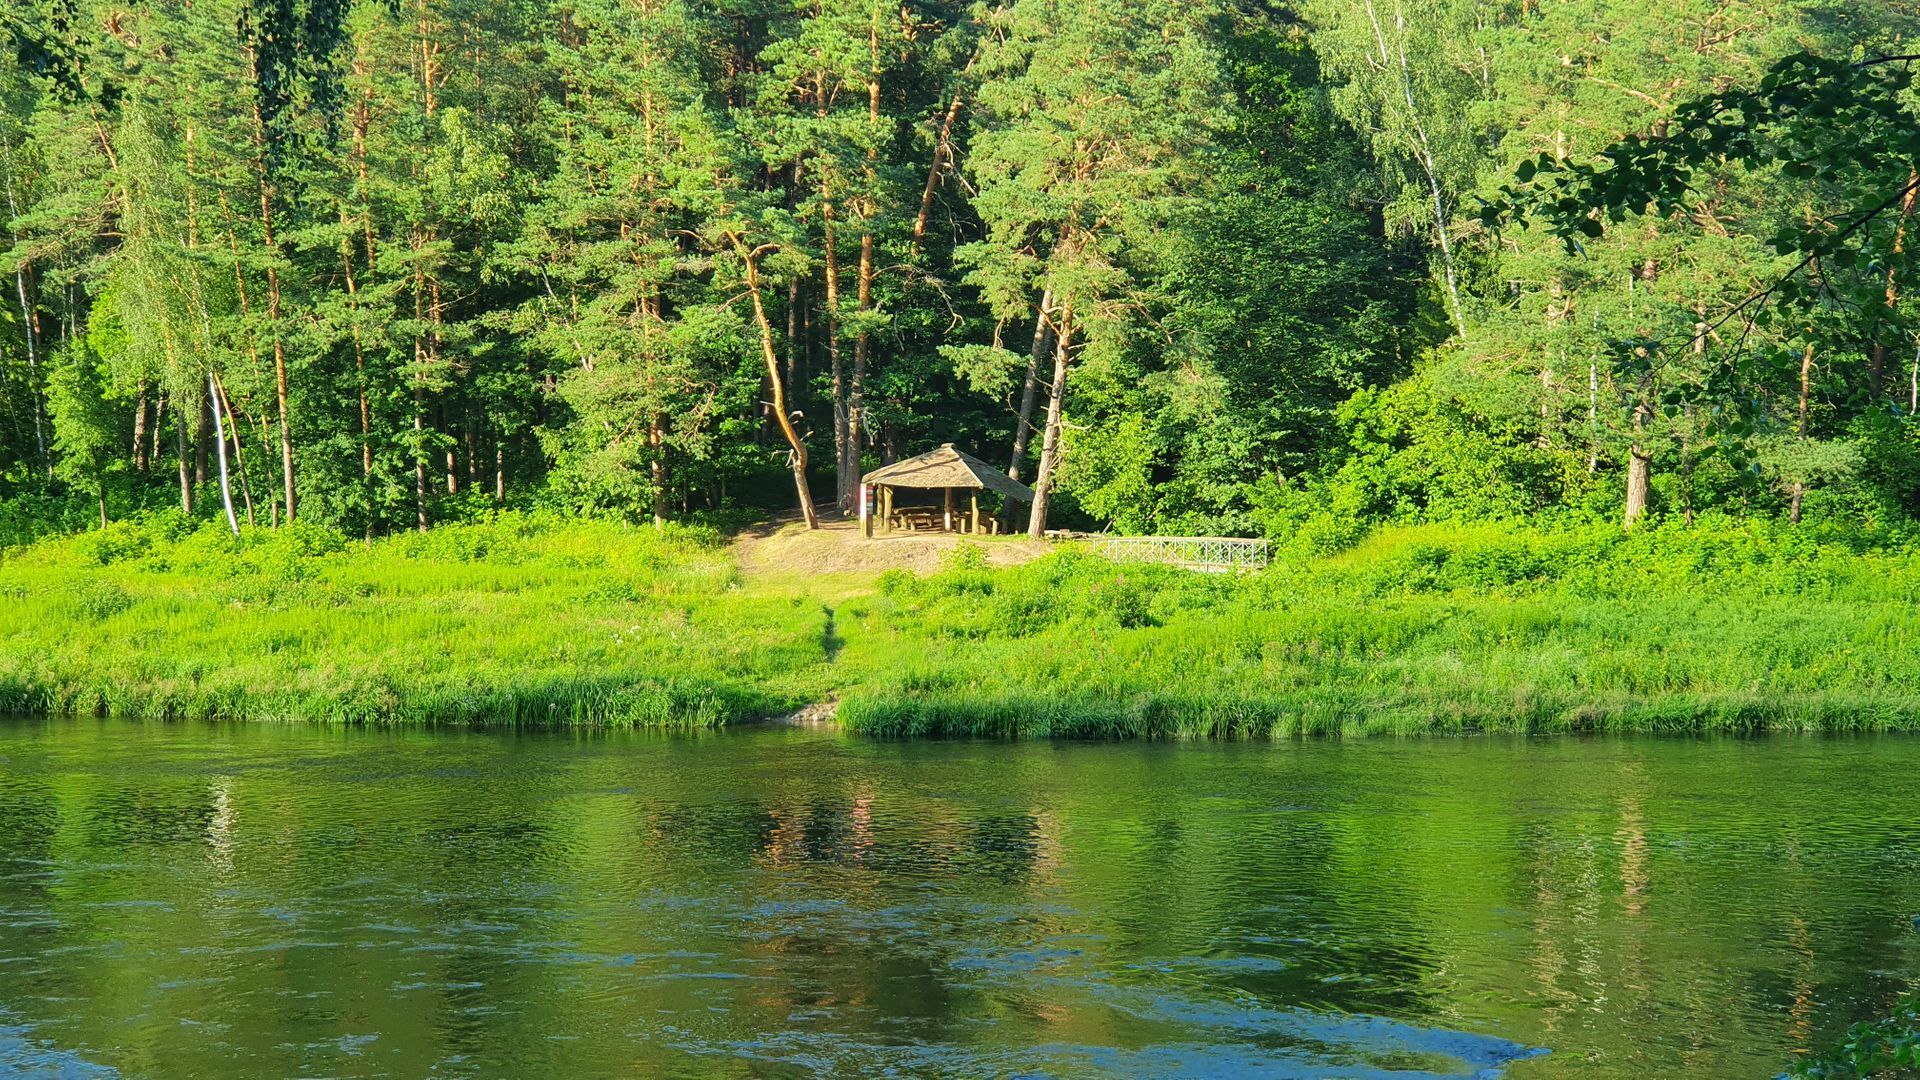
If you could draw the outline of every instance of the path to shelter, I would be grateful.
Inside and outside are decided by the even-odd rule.
[[[745,531],[735,540],[732,550],[743,575],[751,579],[783,577],[805,578],[826,575],[862,575],[870,577],[895,567],[923,574],[941,569],[943,558],[965,543],[982,549],[990,565],[1007,566],[1028,562],[1047,553],[1051,546],[1021,537],[968,536],[941,532],[897,533],[867,539],[862,536],[858,521],[822,516],[820,529],[810,531],[798,520],[774,522]]]

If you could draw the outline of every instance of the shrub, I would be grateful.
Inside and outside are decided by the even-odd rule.
[[[134,599],[124,588],[111,581],[84,578],[64,583],[63,592],[69,609],[76,618],[91,621],[105,620],[123,612],[133,605]]]

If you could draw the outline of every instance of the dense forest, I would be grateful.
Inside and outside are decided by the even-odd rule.
[[[8,301],[0,332],[0,530],[10,539],[169,507],[239,527],[306,520],[369,537],[475,517],[502,503],[631,518],[728,520],[855,501],[861,471],[951,440],[1036,486],[1033,523],[1147,532],[1293,535],[1332,550],[1382,522],[1750,515],[1900,525],[1920,510],[1920,357],[1908,289],[1918,130],[1906,68],[1920,8],[1903,0],[909,0],[22,0],[0,15],[0,163]]]

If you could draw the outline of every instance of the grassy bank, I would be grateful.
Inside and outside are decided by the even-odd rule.
[[[832,696],[847,727],[881,734],[1226,735],[1507,730],[1920,729],[1920,549],[1892,540],[1733,524],[1649,532],[1422,529],[1388,532],[1339,557],[1287,559],[1258,575],[1214,576],[1155,566],[1118,566],[1066,550],[1021,566],[995,568],[964,547],[933,575],[895,571],[822,590],[773,572],[743,579],[717,535],[510,516],[365,544],[304,527],[232,537],[161,518],[14,550],[0,564],[0,711],[326,721],[707,725],[780,713]]]
[[[492,524],[452,526],[363,545],[325,530],[296,527],[233,538],[211,526],[194,531],[168,517],[49,542],[9,554],[0,572],[0,711],[319,721],[488,722],[708,725],[790,709],[816,697],[824,658],[824,611],[800,598],[745,593],[718,536],[507,516]]]
[[[1388,533],[1337,559],[1287,561],[1256,577],[1216,577],[1151,566],[1124,567],[1064,554],[1004,572],[960,565],[928,578],[887,577],[876,595],[842,611],[859,623],[840,716],[852,728],[879,733],[1007,733],[1073,735],[1284,735],[1314,733],[1615,730],[1920,729],[1920,552],[1786,530],[1726,527],[1625,536],[1611,529],[1564,533],[1431,529]]]

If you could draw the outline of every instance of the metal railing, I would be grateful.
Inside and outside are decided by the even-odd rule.
[[[1269,544],[1267,540],[1224,537],[1137,537],[1093,536],[1080,539],[1090,552],[1115,561],[1150,562],[1174,565],[1205,571],[1257,570],[1266,567],[1269,559]]]

